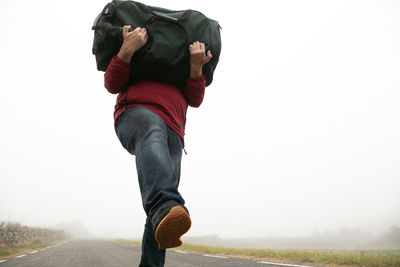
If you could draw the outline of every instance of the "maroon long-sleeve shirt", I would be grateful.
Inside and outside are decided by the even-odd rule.
[[[119,115],[127,108],[137,106],[143,106],[150,109],[162,118],[166,124],[170,127],[184,140],[186,113],[188,105],[192,107],[199,107],[202,102],[204,97],[206,81],[204,75],[198,78],[189,78],[187,81],[183,91],[171,84],[151,81],[136,81],[128,86],[131,70],[131,64],[124,62],[116,54],[112,59],[104,75],[105,88],[111,93],[118,95],[115,107],[114,120],[116,121]]]

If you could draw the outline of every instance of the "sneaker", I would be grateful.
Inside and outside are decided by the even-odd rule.
[[[158,244],[159,250],[164,249],[176,247],[182,245],[182,240],[181,242],[180,237],[184,234],[190,229],[191,225],[191,220],[189,215],[186,209],[183,206],[179,205],[163,210],[160,214],[160,216],[157,216],[155,223],[156,227],[155,234],[155,238]],[[161,221],[158,224],[157,219]],[[159,219],[162,218],[162,220]]]

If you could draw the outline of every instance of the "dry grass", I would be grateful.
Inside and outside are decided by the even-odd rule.
[[[20,247],[6,248],[4,248],[0,249],[0,259],[8,258],[21,254],[25,254],[23,253],[29,252],[33,250],[49,246],[57,244],[65,241],[56,241],[58,242],[40,243],[35,243],[28,245]]]
[[[62,231],[40,228],[23,226],[18,223],[4,222],[0,222],[0,258],[4,258],[11,257],[14,255],[26,252],[37,248],[44,247],[57,243],[56,241],[66,239],[66,234]]]
[[[141,246],[141,242],[133,240],[123,239],[108,239],[106,240],[110,240],[119,242],[133,245]]]
[[[203,246],[184,244],[178,249],[190,251],[213,254],[255,258],[256,259],[291,263],[315,265],[334,266],[367,266],[374,267],[381,266],[400,267],[400,256],[395,252],[391,253],[387,251],[355,251],[311,250],[276,250],[254,249],[244,249]]]
[[[51,242],[57,240],[62,240],[66,238],[66,235],[64,231],[56,230],[34,227],[23,226],[18,223],[4,222],[0,222],[0,249],[9,248],[14,248],[21,247],[36,243],[46,243]]]
[[[389,267],[400,267],[400,251],[381,250],[373,251],[350,251],[328,250],[284,250],[256,249],[246,249],[192,245],[186,243],[176,249],[197,253],[201,253],[253,259],[276,262],[298,264],[303,264],[315,266],[338,266],[342,267],[347,266]],[[117,241],[136,245],[140,245],[141,242],[123,239],[116,240]]]

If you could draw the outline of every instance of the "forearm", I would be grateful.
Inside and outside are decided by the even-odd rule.
[[[190,66],[190,77],[191,79],[195,79],[201,77],[203,73],[202,72],[202,65],[198,65],[192,64]]]
[[[205,88],[206,82],[205,78],[203,74],[201,74],[200,77],[193,78],[189,78],[186,82],[186,84],[184,88],[184,93],[186,97],[189,106],[194,107],[199,107],[203,101],[205,93]]]
[[[130,33],[129,31],[132,26],[124,26],[122,31],[123,39],[123,43],[117,55],[113,57],[108,67],[104,76],[105,82],[105,86],[109,92],[115,94],[121,92],[125,87],[129,81],[131,69],[131,59],[134,53],[142,47],[147,41],[148,35],[147,37],[146,29],[138,27]]]
[[[117,55],[122,61],[126,63],[130,63],[131,61],[132,55],[133,57],[134,52],[132,48],[128,47],[128,45],[124,42],[121,47]]]

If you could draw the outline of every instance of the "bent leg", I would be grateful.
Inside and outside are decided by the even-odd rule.
[[[159,211],[166,207],[180,204],[184,204],[184,200],[178,191],[178,187],[180,178],[180,165],[182,153],[182,144],[178,135],[170,129],[160,117],[149,109],[140,106],[127,109],[123,115],[117,126],[117,134],[122,144],[131,154],[136,155],[136,165],[143,206],[147,216],[153,220]]]
[[[178,134],[168,127],[160,117],[149,109],[142,107],[133,107],[126,110],[118,120],[116,127],[118,137],[125,149],[131,154],[136,156],[136,165],[143,206],[146,213],[147,217],[142,243],[142,253],[141,266],[163,266],[165,259],[165,249],[159,250],[158,245],[155,239],[154,227],[154,220],[161,210],[167,207],[178,205],[184,205],[184,200],[178,191],[178,187],[180,178],[180,169],[182,153],[182,141]]]

